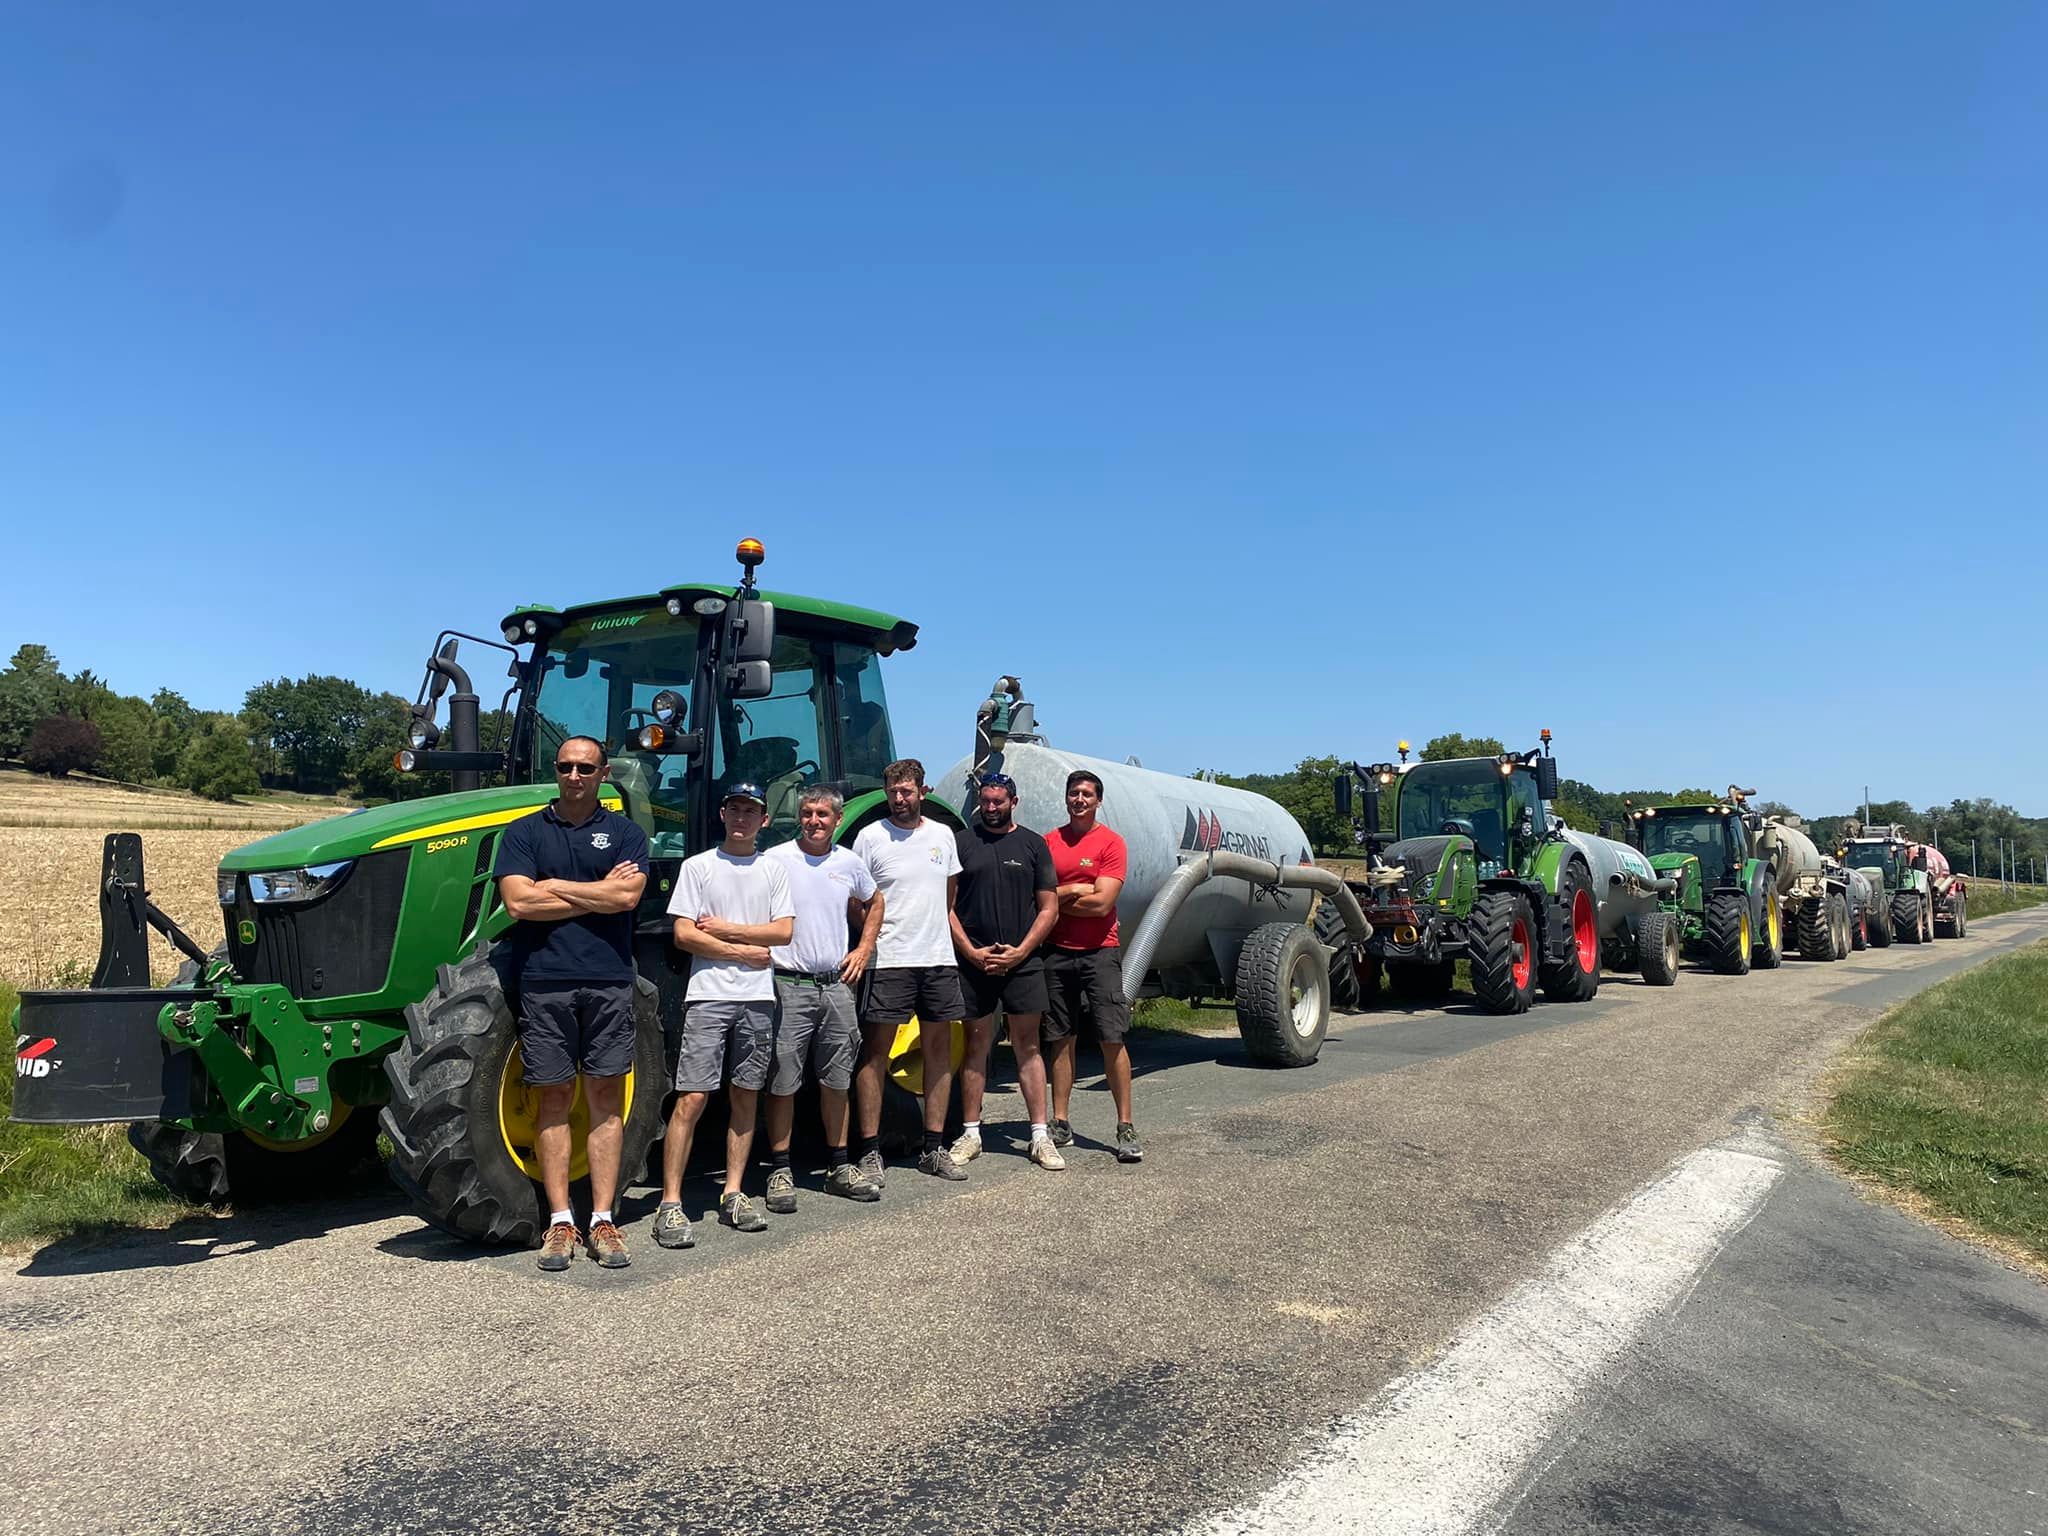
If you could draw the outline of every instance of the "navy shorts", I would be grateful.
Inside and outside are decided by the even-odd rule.
[[[517,1033],[524,1060],[524,1082],[530,1086],[550,1086],[569,1082],[579,1075],[596,1078],[621,1077],[631,1069],[635,1057],[634,983],[528,983],[521,986]]]

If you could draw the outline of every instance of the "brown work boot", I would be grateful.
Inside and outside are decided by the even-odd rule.
[[[537,1265],[542,1271],[563,1272],[569,1267],[576,1248],[581,1240],[581,1235],[571,1223],[557,1222],[550,1226],[543,1239]]]
[[[629,1265],[630,1257],[618,1228],[610,1221],[594,1222],[587,1236],[586,1250],[590,1258],[603,1268],[622,1268]]]

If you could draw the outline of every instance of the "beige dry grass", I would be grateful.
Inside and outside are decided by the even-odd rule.
[[[102,781],[51,781],[16,771],[0,771],[0,979],[19,987],[83,984],[98,955],[99,927],[96,888],[104,836],[119,829],[144,831],[145,871],[153,900],[204,945],[218,945],[221,935],[215,884],[215,868],[225,852],[261,836],[348,809],[331,798],[281,797],[219,805],[176,792],[132,789]],[[152,941],[153,969],[161,980],[175,971],[180,957],[161,939]]]

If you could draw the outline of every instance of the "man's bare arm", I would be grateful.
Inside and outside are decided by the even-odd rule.
[[[504,909],[515,918],[523,920],[555,920],[575,916],[579,909],[560,896],[546,889],[546,882],[538,882],[521,875],[507,875],[499,878],[499,892]]]
[[[1098,878],[1087,891],[1078,891],[1070,897],[1062,894],[1059,907],[1063,912],[1076,916],[1099,916],[1114,912],[1123,882],[1119,879]]]
[[[859,939],[842,964],[840,975],[842,981],[850,985],[858,982],[873,959],[883,918],[884,904],[883,893],[878,889],[866,904]]]
[[[645,888],[646,874],[630,861],[621,861],[601,881],[577,882],[555,879],[539,882],[544,890],[566,902],[580,912],[599,914],[613,914],[632,911],[638,905]]]
[[[763,924],[741,924],[708,913],[697,925],[702,931],[729,943],[745,945],[785,945],[791,942],[793,931],[793,918],[786,918]]]
[[[677,946],[692,955],[714,960],[733,961],[757,968],[765,968],[772,962],[767,946],[729,943],[707,932],[694,921],[686,917],[676,917],[674,925],[674,938]]]

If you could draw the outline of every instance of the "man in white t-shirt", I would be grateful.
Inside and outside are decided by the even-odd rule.
[[[917,1164],[921,1171],[954,1181],[968,1177],[945,1148],[944,1131],[952,1084],[951,1042],[953,1025],[966,1015],[950,928],[960,866],[954,828],[923,818],[924,768],[916,759],[889,763],[883,774],[889,817],[863,828],[852,847],[870,871],[885,903],[864,1012],[862,1054],[856,1082],[861,1134],[860,1171],[879,1188],[886,1180],[879,1139],[882,1094],[891,1046],[899,1026],[916,1017],[922,1040],[937,1047],[923,1050],[924,1150]]]
[[[821,1120],[827,1147],[826,1192],[857,1201],[878,1201],[882,1192],[848,1159],[848,1103],[859,1036],[852,985],[861,979],[875,952],[885,904],[863,859],[832,843],[844,811],[842,795],[828,784],[806,786],[798,798],[799,839],[770,849],[766,857],[786,870],[796,914],[792,942],[771,950],[777,999],[772,1071],[763,1113],[772,1158],[765,1203],[772,1214],[793,1214],[798,1198],[790,1159],[795,1096],[808,1071],[818,1082]],[[860,941],[849,949],[849,937],[858,922]]]
[[[674,1087],[678,1093],[665,1142],[663,1195],[654,1224],[655,1241],[665,1248],[691,1247],[694,1240],[681,1204],[681,1186],[697,1121],[730,1066],[730,1102],[725,1185],[719,1204],[719,1221],[742,1231],[763,1231],[767,1223],[740,1189],[752,1145],[758,1097],[769,1078],[775,1005],[770,946],[791,941],[795,913],[785,868],[754,852],[767,809],[759,785],[739,781],[729,786],[720,811],[726,836],[719,846],[683,861],[667,911],[675,918],[674,942],[693,957]]]

